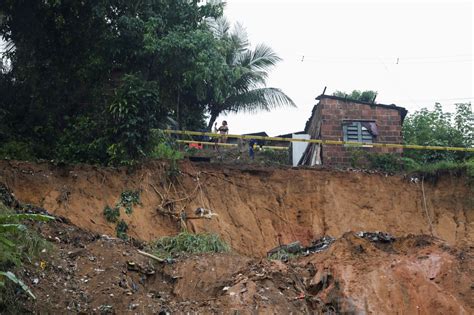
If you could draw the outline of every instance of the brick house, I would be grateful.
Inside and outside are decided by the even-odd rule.
[[[402,124],[407,112],[405,108],[392,105],[377,104],[322,94],[316,98],[320,102],[313,107],[312,115],[306,124],[305,131],[313,139],[353,141],[368,143],[402,143]],[[309,144],[298,165],[307,165],[311,166],[319,164],[338,166],[350,166],[355,148],[341,145]],[[395,148],[374,147],[367,145],[358,150],[382,153],[402,153],[402,149]]]

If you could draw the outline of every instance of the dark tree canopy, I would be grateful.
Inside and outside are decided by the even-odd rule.
[[[216,40],[204,21],[222,15],[222,4],[202,5],[195,1],[178,0],[146,1],[101,0],[95,1],[52,0],[46,1],[6,0],[0,3],[0,34],[7,43],[6,59],[11,62],[10,68],[0,73],[1,112],[0,142],[10,142],[11,147],[26,147],[33,156],[44,158],[57,156],[67,160],[95,162],[134,159],[143,155],[150,143],[150,128],[160,126],[167,116],[177,117],[182,124],[204,125],[204,98],[220,86],[214,83],[226,75],[223,56],[219,53],[221,44]],[[189,122],[190,115],[196,118]]]
[[[53,158],[76,162],[120,163],[145,157],[152,147],[151,128],[164,127],[172,117],[178,128],[195,129],[205,128],[208,114],[212,121],[221,113],[231,111],[266,109],[285,104],[294,105],[290,98],[278,89],[265,87],[266,71],[280,59],[269,47],[260,45],[251,51],[245,37],[223,30],[219,35],[212,21],[222,21],[223,4],[219,1],[175,0],[144,0],[140,1],[108,0],[86,1],[60,0],[30,1],[22,0],[5,0],[0,3],[0,35],[7,44],[7,51],[1,56],[0,73],[0,155],[27,158]]]

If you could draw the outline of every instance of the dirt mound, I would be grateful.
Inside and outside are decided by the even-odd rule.
[[[353,171],[338,171],[332,170],[255,168],[184,162],[179,165],[180,172],[176,175],[165,163],[151,162],[141,165],[134,170],[95,167],[83,165],[58,167],[46,163],[40,164],[0,161],[0,182],[6,184],[20,201],[41,206],[56,214],[67,218],[74,224],[87,230],[102,234],[115,235],[115,224],[107,222],[102,212],[106,205],[114,206],[123,191],[139,191],[141,205],[134,206],[134,212],[129,216],[122,214],[129,227],[128,234],[135,238],[148,241],[164,235],[176,234],[182,229],[181,213],[192,218],[196,208],[203,207],[218,214],[210,219],[189,219],[186,224],[188,229],[195,232],[212,232],[220,234],[238,253],[262,257],[270,249],[281,243],[300,241],[303,245],[323,235],[341,237],[346,231],[383,231],[399,236],[410,234],[432,234],[452,245],[472,244],[474,237],[474,206],[472,192],[462,177],[442,177],[436,182],[424,182],[424,195],[420,179],[414,179]]]
[[[413,314],[472,314],[472,251],[463,251],[450,247],[444,242],[428,236],[409,236],[387,244],[381,244],[357,237],[355,233],[347,233],[322,252],[292,259],[286,264],[280,261],[250,258],[233,254],[210,254],[181,258],[173,262],[163,264],[155,262],[139,254],[137,245],[87,232],[73,226],[57,222],[35,225],[38,231],[53,242],[55,249],[43,270],[36,264],[28,265],[19,275],[30,284],[37,297],[37,303],[20,298],[26,311],[41,313],[133,313],[230,313],[234,312],[279,314],[304,313],[386,314],[390,313]]]

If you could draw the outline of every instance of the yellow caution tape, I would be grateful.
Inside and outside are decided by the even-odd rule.
[[[474,152],[474,148],[457,147],[430,146],[397,144],[385,143],[370,143],[364,142],[342,141],[333,140],[313,139],[299,139],[275,137],[270,137],[247,135],[235,135],[229,134],[224,136],[227,138],[252,139],[258,140],[273,141],[302,142],[335,145],[343,145],[359,147],[363,146],[397,148],[407,149],[426,150],[455,151]],[[203,132],[180,130],[161,130],[165,133],[170,134],[175,134],[201,136],[208,136],[218,138],[223,136],[219,134],[208,132]],[[191,141],[194,142],[202,143],[198,141]]]

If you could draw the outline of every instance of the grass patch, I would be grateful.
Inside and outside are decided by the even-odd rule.
[[[464,162],[442,161],[434,163],[419,165],[409,170],[409,173],[415,173],[425,177],[436,177],[443,174],[447,174],[458,175],[465,174],[470,182],[474,181],[474,159]]]
[[[219,236],[215,234],[192,234],[187,232],[183,232],[175,236],[164,237],[157,240],[152,246],[153,253],[159,257],[166,258],[175,257],[187,253],[192,254],[213,252],[215,253],[226,252],[230,251],[230,246],[222,240],[221,240]]]
[[[293,253],[289,253],[287,250],[283,249],[280,250],[274,253],[269,256],[268,257],[269,260],[276,260],[287,261],[295,258],[301,255],[301,253],[297,254]]]

